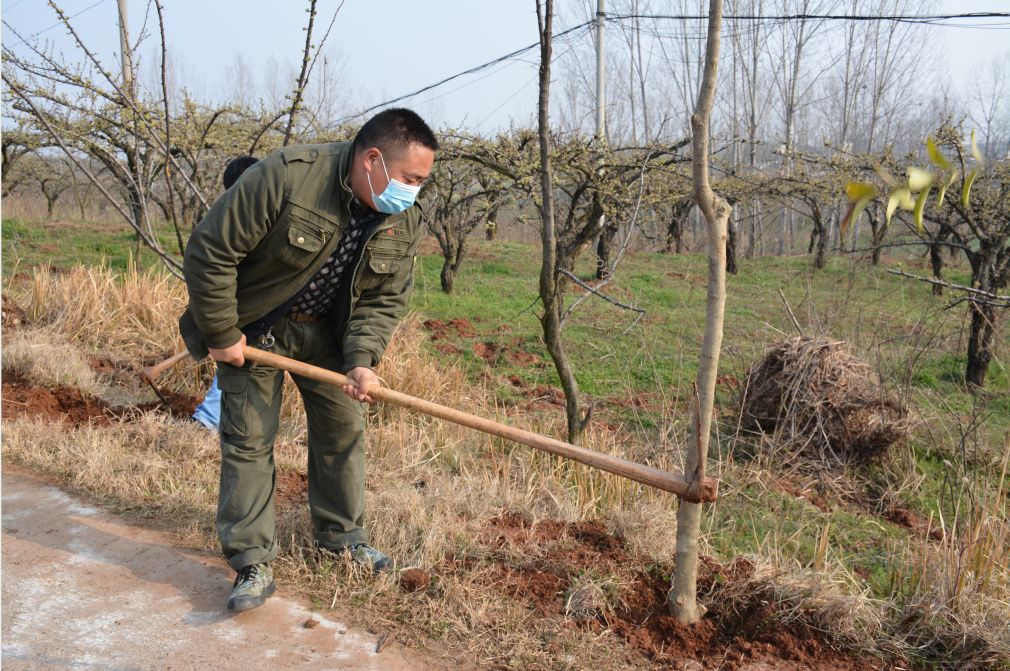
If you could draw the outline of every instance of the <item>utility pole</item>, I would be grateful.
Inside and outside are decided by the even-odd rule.
[[[601,143],[606,143],[605,102],[605,57],[604,40],[605,18],[605,0],[597,0],[596,24],[597,40],[596,121],[596,135]]]
[[[597,38],[596,131],[596,141],[600,159],[605,149],[607,141],[606,132],[605,97],[605,53],[604,42],[605,20],[605,0],[597,0],[596,24]],[[597,271],[596,276],[601,279],[609,276],[610,271],[608,263],[603,260],[608,256],[609,252],[604,253],[604,249],[609,245],[605,229],[606,223],[605,215],[601,214],[597,222]]]
[[[128,13],[127,0],[118,0],[119,28],[123,82],[123,89],[132,99],[134,92],[134,88],[133,84],[134,80],[128,33]]]
[[[135,103],[136,95],[134,77],[128,32],[128,13],[127,0],[118,0],[120,46],[121,50],[122,90],[125,97],[123,104],[124,113]],[[137,269],[140,269],[141,247],[142,240],[140,230],[144,222],[142,198],[139,187],[130,190],[129,199],[137,231],[135,245],[134,257]],[[128,163],[135,175],[137,186],[140,182],[139,151],[126,151]],[[137,120],[136,115],[128,115],[133,117],[135,134],[137,129]]]

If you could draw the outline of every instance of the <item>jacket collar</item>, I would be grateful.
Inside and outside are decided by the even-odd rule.
[[[336,189],[340,214],[342,218],[349,219],[350,215],[350,205],[354,197],[350,184],[350,177],[354,151],[352,141],[340,143],[338,153]]]

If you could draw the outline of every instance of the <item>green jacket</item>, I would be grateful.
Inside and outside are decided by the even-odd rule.
[[[183,268],[190,303],[180,319],[180,332],[190,353],[198,360],[208,355],[207,347],[224,348],[240,340],[241,328],[263,317],[295,295],[317,272],[334,251],[349,220],[353,195],[348,182],[354,145],[350,142],[281,148],[248,169],[237,182],[216,201],[191,235],[185,251]],[[415,205],[403,213],[388,216],[364,242],[350,281],[343,284],[328,319],[335,319],[338,337],[335,346],[342,352],[346,370],[358,366],[376,367],[398,321],[406,309],[413,284],[414,258],[423,234],[420,208]]]

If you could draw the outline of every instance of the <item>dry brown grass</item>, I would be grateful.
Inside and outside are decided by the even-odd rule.
[[[134,267],[123,274],[106,268],[78,267],[56,273],[45,267],[32,268],[29,281],[16,283],[10,287],[11,296],[25,312],[31,325],[52,330],[89,351],[113,353],[116,358],[142,366],[154,363],[181,349],[177,321],[186,305],[186,290],[183,283],[156,268],[140,273]],[[158,383],[171,389],[194,394],[204,387],[207,368],[188,361],[165,373]]]
[[[1007,476],[1010,459],[1010,434],[1004,441],[1002,463],[990,473],[986,482],[980,485],[964,479],[961,484],[972,491],[957,508],[953,519],[930,519],[930,526],[941,533],[938,542],[924,538],[916,539],[906,551],[904,564],[892,578],[895,593],[893,603],[896,626],[911,646],[932,652],[938,657],[961,659],[961,669],[1010,668],[1010,516]]]
[[[540,616],[501,589],[497,562],[477,540],[490,521],[509,511],[531,519],[602,520],[639,564],[626,569],[646,571],[649,564],[670,564],[676,531],[674,499],[638,485],[396,407],[382,405],[369,411],[367,491],[369,525],[374,544],[395,556],[404,566],[421,566],[435,576],[429,590],[405,594],[390,575],[375,579],[347,563],[314,551],[308,511],[301,503],[284,502],[278,509],[277,536],[283,550],[275,568],[286,589],[309,595],[318,609],[337,607],[357,621],[437,654],[451,654],[491,668],[640,668],[643,662],[612,637]],[[885,603],[873,600],[846,568],[845,549],[825,546],[813,568],[780,557],[771,538],[749,581],[730,583],[702,597],[729,607],[760,594],[775,606],[777,617],[804,622],[859,650],[908,649],[929,637],[946,640],[987,626],[991,633],[986,655],[1007,643],[993,623],[1010,615],[1006,600],[1006,513],[1004,499],[989,497],[989,517],[965,517],[950,545],[914,544],[907,574],[922,573],[915,586],[904,589],[904,599]],[[135,421],[75,429],[24,419],[4,423],[4,459],[50,475],[117,508],[141,513],[210,551],[217,549],[213,523],[218,481],[217,437],[199,427],[148,414]],[[32,320],[84,348],[104,349],[123,357],[156,357],[170,351],[185,293],[179,283],[133,273],[119,279],[107,271],[73,270],[66,274],[39,277],[13,292]],[[417,318],[408,316],[397,331],[379,373],[389,387],[551,435],[562,435],[561,419],[499,406],[486,388],[470,383],[461,370],[446,366],[423,348],[424,333]],[[676,470],[682,434],[671,432],[658,444],[594,425],[586,435],[585,446]],[[612,609],[624,586],[617,575],[586,575],[572,581],[561,595],[572,619],[589,618]],[[285,386],[284,423],[275,450],[277,468],[284,472],[305,472],[304,417],[291,380]],[[750,464],[716,461],[714,468],[724,485],[710,517],[731,515],[749,486],[761,479]],[[954,565],[940,560],[957,537],[985,550],[963,565],[960,605],[950,603],[950,593],[930,591],[952,578]],[[193,370],[165,380],[177,389],[192,385]],[[502,548],[508,562],[522,562],[530,548]],[[972,578],[982,565],[1002,565],[982,584]],[[451,557],[469,558],[464,571],[447,569]],[[89,316],[101,312],[97,325]]]
[[[89,363],[82,354],[78,346],[60,332],[50,329],[19,328],[5,333],[2,351],[2,368],[5,373],[12,373],[37,386],[51,387],[62,386],[79,388],[82,392],[95,396],[101,393],[103,386],[96,376]]]

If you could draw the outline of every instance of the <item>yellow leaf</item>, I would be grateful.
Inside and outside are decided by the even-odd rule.
[[[973,183],[977,174],[977,169],[972,169],[966,177],[962,187],[961,202],[963,207],[967,208],[969,204],[970,192]]]
[[[911,211],[914,207],[914,200],[911,191],[906,187],[902,187],[895,191],[899,194],[899,199],[898,203],[899,207],[907,211]]]
[[[959,171],[953,171],[949,176],[945,183],[942,184],[939,188],[937,203],[937,208],[942,207],[944,200],[946,191],[956,179],[959,175]]]
[[[875,185],[863,182],[849,182],[846,187],[847,198],[851,201],[858,201],[867,198],[873,198],[878,194],[878,190]]]
[[[878,190],[873,184],[858,182],[849,182],[846,188],[847,195],[850,201],[850,206],[844,218],[841,223],[840,230],[844,237],[851,224],[857,220],[869,202],[878,194]]]
[[[908,181],[908,186],[913,191],[919,191],[926,188],[932,184],[934,177],[932,173],[927,170],[914,166],[907,167]]]
[[[950,163],[939,149],[936,144],[933,138],[929,136],[926,141],[927,150],[931,160],[938,167],[944,170],[949,170],[952,168]]]
[[[982,163],[984,162],[984,158],[977,145],[976,138],[976,134],[973,128],[970,135],[971,151],[973,156],[977,162]]]
[[[913,217],[920,234],[925,234],[925,230],[923,222],[924,209],[926,200],[931,189],[926,187],[919,195],[915,203],[913,214]]]
[[[911,203],[911,195],[908,187],[900,187],[892,192],[888,200],[886,211],[885,226],[889,225],[889,223],[895,210],[907,200]],[[910,207],[903,209],[911,209],[911,205]]]

